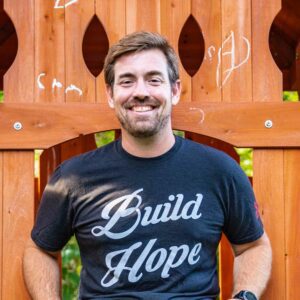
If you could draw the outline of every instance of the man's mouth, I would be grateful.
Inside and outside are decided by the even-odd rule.
[[[132,111],[137,112],[146,112],[151,111],[155,108],[152,106],[144,105],[140,106],[136,105],[137,106],[133,106],[131,109]]]

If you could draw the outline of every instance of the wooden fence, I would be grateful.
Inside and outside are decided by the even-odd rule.
[[[253,184],[264,223],[272,243],[274,255],[272,277],[263,299],[282,300],[295,300],[300,292],[300,222],[297,215],[300,209],[298,174],[300,167],[300,103],[282,103],[282,76],[270,53],[269,44],[269,33],[272,22],[281,8],[281,0],[263,1],[257,0],[67,0],[4,0],[4,8],[14,24],[18,39],[18,53],[13,64],[4,76],[4,104],[0,104],[0,214],[3,218],[0,224],[0,299],[29,299],[22,277],[22,253],[34,221],[34,216],[37,204],[34,174],[34,149],[46,149],[42,155],[40,189],[56,165],[68,157],[95,147],[93,133],[118,128],[118,123],[106,103],[103,75],[97,57],[83,56],[82,50],[89,52],[93,47],[93,43],[98,43],[99,57],[103,58],[108,46],[127,33],[139,30],[157,31],[165,35],[180,55],[181,61],[180,69],[183,88],[181,102],[173,111],[173,128],[185,131],[188,138],[220,148],[234,156],[233,146],[254,148]],[[221,247],[221,275],[222,299],[229,297],[232,281],[230,274],[232,259],[228,245],[225,241]]]

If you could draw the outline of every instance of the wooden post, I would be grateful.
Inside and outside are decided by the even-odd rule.
[[[261,150],[255,149],[253,157],[253,183],[260,207],[260,212],[267,232],[270,238],[273,250],[273,259],[272,276],[267,289],[262,299],[286,299],[285,288],[286,273],[285,268],[285,248],[284,244],[285,238],[284,226],[285,220],[284,210],[285,192],[286,187],[283,182],[284,171],[283,150]],[[253,42],[252,46],[253,58],[253,95],[254,99],[260,99],[263,101],[282,101],[282,77],[280,71],[275,64],[271,55],[268,44],[270,27],[281,6],[281,1],[277,0],[263,4],[260,0],[254,0],[252,3],[252,24]]]
[[[24,248],[30,234],[34,219],[34,155],[33,151],[5,151],[3,154],[3,210],[2,218],[3,226],[2,230],[3,244],[3,248],[2,252],[3,258],[3,270],[2,293],[2,299],[9,299],[16,300],[29,298],[26,289],[23,278],[22,267],[22,260]]]
[[[299,219],[300,203],[299,198],[300,192],[299,179],[300,157],[300,150],[284,150],[284,180],[283,182],[285,194],[284,193],[285,201],[285,217],[284,221],[285,239],[285,248],[286,270],[286,299],[294,299],[296,295],[300,295],[299,277],[300,279],[300,223]]]
[[[3,153],[4,152],[0,151],[0,215],[2,218],[3,214]],[[2,289],[3,283],[2,285],[3,281],[3,222],[0,222],[0,286]],[[2,300],[2,293],[0,293],[0,300]]]
[[[33,151],[5,151],[2,155],[2,235],[2,282],[0,287],[2,299],[9,299],[13,300],[29,298],[23,279],[22,272],[22,257],[25,244],[30,234],[34,219],[34,178]],[[4,8],[12,20],[16,29],[18,37],[18,51],[17,56],[9,71],[5,74],[4,81],[4,88],[5,102],[18,101],[32,102],[34,98],[34,21],[33,17],[34,13],[34,0],[25,1],[9,0],[4,0]],[[18,120],[12,120],[12,126]]]

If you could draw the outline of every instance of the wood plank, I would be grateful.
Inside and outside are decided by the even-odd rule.
[[[222,235],[221,244],[220,242],[219,251],[219,268],[220,292],[220,299],[222,300],[226,300],[231,298],[233,286],[233,266],[234,258],[231,245],[229,241],[227,239],[225,235]]]
[[[237,1],[231,0],[221,1],[222,18],[221,22],[222,42],[218,50],[217,58],[218,62],[216,73],[216,86],[221,90],[223,102],[230,102],[238,101],[239,103],[252,101],[252,97],[251,50],[251,1],[245,0]],[[230,246],[223,240],[221,246],[221,283],[222,289],[221,293],[222,299],[227,299],[231,298],[233,279],[233,261],[231,257]]]
[[[2,284],[0,288],[3,299],[29,299],[23,280],[22,269],[22,262],[23,250],[33,224],[34,189],[33,162],[33,151],[11,151],[3,153],[3,175],[2,186],[3,192],[2,199],[3,203],[2,222],[2,242],[4,246],[2,254]],[[17,32],[18,40],[18,52],[15,60],[13,64],[6,74],[4,80],[4,84],[5,102],[17,101],[30,102],[34,101],[34,86],[35,82],[34,73],[34,0],[23,1],[11,0],[4,2],[4,8],[13,21]]]
[[[173,108],[173,128],[178,130],[189,131],[212,137],[239,147],[300,147],[300,128],[299,117],[300,103],[222,103],[218,104],[197,102],[181,102]],[[79,136],[96,132],[121,128],[114,112],[106,103],[100,104],[53,104],[49,105],[43,104],[4,104],[0,104],[0,114],[5,115],[5,118],[0,119],[0,149],[44,149]],[[24,126],[18,131],[12,127],[17,120]],[[266,128],[264,122],[269,119],[273,121],[273,128]]]
[[[126,1],[124,0],[113,1],[109,0],[96,0],[96,13],[102,24],[105,29],[109,42],[110,46],[118,41],[122,37],[126,34],[126,16],[125,12],[126,6]],[[96,94],[97,102],[107,102],[107,98],[104,79],[104,75],[103,70],[96,80]]]
[[[9,152],[4,152],[3,157],[3,245],[6,245],[3,249],[3,276],[2,299],[29,299],[23,279],[22,270],[22,264],[23,250],[31,231],[34,219],[34,155],[33,151],[13,151]]]
[[[253,95],[254,99],[259,99],[262,101],[278,101],[282,101],[282,80],[278,81],[281,76],[281,72],[276,65],[271,55],[269,47],[269,33],[271,25],[278,12],[280,11],[281,5],[281,0],[266,1],[256,0],[252,0],[252,54],[253,82]]]
[[[17,55],[13,64],[4,76],[4,81],[5,101],[13,100],[14,101],[32,101],[33,97],[34,79],[34,19],[33,15],[34,9],[34,0],[21,1],[17,0],[4,0],[4,9],[10,17],[16,29],[18,38],[18,50]],[[16,84],[16,82],[22,82],[22,84]]]
[[[35,80],[34,86],[36,102],[65,102],[65,90],[66,86],[65,77],[65,45],[64,41],[65,35],[65,18],[64,9],[54,9],[54,1],[35,1],[35,52],[35,70],[34,74]],[[64,1],[60,1],[60,5],[64,5]]]
[[[178,56],[178,42],[181,31],[186,21],[191,13],[191,1],[173,0],[165,0],[161,2],[161,22],[161,34],[167,37],[170,43],[174,48]],[[191,101],[192,97],[191,90],[192,92],[192,83],[191,78],[187,72],[184,69],[180,61],[179,63],[180,75],[182,87],[181,101]]]
[[[221,1],[217,0],[192,0],[192,13],[200,26],[204,37],[205,45],[205,56],[199,71],[192,77],[192,99],[199,99],[199,101],[212,102],[216,101],[217,102],[221,101],[221,89],[217,87],[216,77],[218,66],[218,52],[222,44],[221,37]]]
[[[267,233],[269,234],[273,249],[273,266],[271,279],[267,289],[262,299],[288,299],[285,292],[286,284],[285,248],[284,241],[286,237],[284,232],[285,218],[284,205],[286,189],[283,183],[284,178],[283,159],[283,150],[254,150],[254,177],[253,179],[254,187],[258,192],[258,197],[263,208],[265,225]],[[281,0],[276,0],[263,3],[258,0],[252,0],[252,40],[253,98],[254,101],[271,102],[282,102],[282,78],[281,73],[274,62],[269,49],[269,31],[273,21],[280,9],[281,5]]]
[[[126,0],[126,33],[128,34],[137,31],[145,31],[160,32],[160,0],[142,0],[144,1],[136,0]]]
[[[294,299],[296,295],[300,295],[300,287],[299,283],[300,273],[300,222],[299,218],[300,204],[299,198],[300,192],[299,178],[300,160],[300,152],[298,148],[297,150],[284,150],[284,176],[285,198],[285,210],[286,214],[285,221],[285,236],[286,258],[286,274],[287,278],[286,283],[286,299]]]
[[[3,153],[4,152],[0,151],[0,213],[1,219],[2,221],[3,219]],[[1,221],[0,224],[0,286],[2,289],[3,283],[3,222]],[[0,300],[2,300],[2,294],[0,291]]]
[[[96,78],[89,71],[83,59],[82,48],[83,37],[87,28],[95,13],[95,1],[90,1],[80,2],[80,1],[69,6],[65,7],[66,24],[65,31],[66,32],[65,43],[66,51],[65,55],[66,65],[66,81],[67,85],[66,96],[66,102],[96,102]],[[68,158],[72,156],[83,152],[85,143],[84,137],[81,136],[71,141],[66,141],[60,145],[60,154],[61,162],[65,159],[64,157]],[[68,91],[68,89],[74,85],[75,89]]]
[[[76,155],[95,149],[96,147],[95,139],[94,134],[84,135],[79,136],[79,138],[72,140],[62,144],[60,157],[62,162]]]
[[[259,211],[265,227],[265,229],[270,239],[273,251],[273,261],[271,278],[266,291],[261,299],[271,299],[277,300],[292,299],[285,297],[285,279],[286,275],[285,266],[285,247],[284,243],[286,236],[284,231],[285,221],[285,213],[284,194],[286,188],[284,184],[283,165],[284,161],[283,154],[283,150],[259,150],[255,149],[253,156],[253,185],[259,205]]]
[[[95,5],[94,1],[78,1],[73,4],[65,7],[65,50],[66,72],[66,86],[65,90],[67,102],[95,102],[96,98],[96,79],[89,71],[84,61],[82,51],[82,42],[85,31],[88,25],[95,13]]]
[[[61,159],[60,155],[61,155],[60,149],[60,145],[58,145],[44,150],[40,157],[40,172],[39,183],[40,193],[42,193],[51,175],[54,171],[57,166],[61,163]],[[39,203],[39,198],[38,201]]]
[[[222,1],[222,45],[219,54],[221,61],[218,85],[222,90],[222,100],[226,102],[232,102],[235,100],[242,102],[252,101],[252,70],[251,47],[251,1],[247,0],[242,0],[238,1],[234,0],[229,0],[225,1]]]

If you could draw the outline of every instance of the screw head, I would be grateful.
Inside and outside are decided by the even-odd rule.
[[[272,120],[266,120],[265,123],[265,127],[269,129],[270,128],[272,128],[273,124]]]
[[[18,131],[22,129],[22,127],[23,127],[21,122],[16,122],[13,124],[13,128]]]

